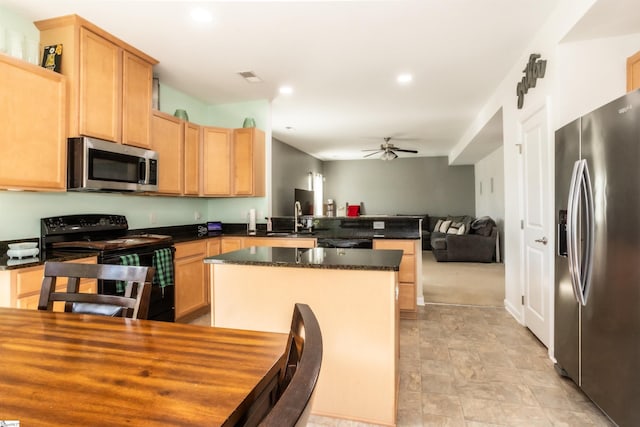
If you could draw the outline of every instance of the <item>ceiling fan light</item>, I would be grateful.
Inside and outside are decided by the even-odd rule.
[[[390,160],[392,160],[398,157],[393,151],[387,150],[381,155],[381,159],[385,161]]]

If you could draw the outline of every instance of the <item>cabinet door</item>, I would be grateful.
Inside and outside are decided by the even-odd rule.
[[[199,309],[208,305],[207,278],[205,266],[203,261],[206,253],[206,241],[200,241],[183,243],[174,245],[176,249],[175,258],[175,315],[176,319],[183,317]]]
[[[81,134],[117,142],[121,141],[122,71],[122,49],[100,36],[83,27],[80,30],[80,59],[79,94],[80,98],[79,115],[79,130]]]
[[[640,88],[640,51],[627,59],[627,92],[630,92]]]
[[[62,190],[66,189],[66,79],[59,74],[5,55],[0,55],[0,78],[3,94],[0,98],[0,116],[6,118],[0,128],[0,189]]]
[[[264,196],[264,134],[259,130],[255,128],[234,129],[233,152],[233,190],[235,195],[250,196]]]
[[[203,194],[214,196],[226,196],[231,195],[231,135],[230,130],[221,128],[203,127]]]
[[[226,236],[222,238],[221,245],[221,253],[225,253],[230,252],[244,248],[244,237],[228,237]]]
[[[201,164],[200,160],[201,140],[201,135],[200,126],[184,121],[184,194],[189,195],[196,195],[200,194],[200,178]]]
[[[152,82],[153,76],[152,65],[132,53],[125,51],[123,53],[123,69],[122,90],[123,94],[122,127],[122,137],[121,142],[124,144],[146,148],[150,148],[150,128],[152,97]]]
[[[158,111],[154,111],[152,117],[152,149],[158,153],[158,192],[165,194],[182,194],[183,190],[183,169],[184,165],[183,156],[184,149],[182,125],[180,120],[173,116]]]

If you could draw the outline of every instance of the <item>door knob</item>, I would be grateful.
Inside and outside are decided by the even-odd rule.
[[[542,237],[541,239],[536,239],[535,242],[538,242],[544,244],[542,245],[546,245],[548,242],[548,241],[546,237]]]

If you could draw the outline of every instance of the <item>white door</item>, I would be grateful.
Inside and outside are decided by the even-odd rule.
[[[551,272],[552,268],[554,243],[551,239],[552,222],[553,218],[549,214],[553,202],[553,188],[548,175],[552,169],[550,151],[551,137],[548,131],[547,109],[543,107],[522,123],[523,213],[523,273],[524,281],[523,292],[524,318],[525,324],[540,340],[545,346],[549,347],[552,317],[550,296],[553,289]]]

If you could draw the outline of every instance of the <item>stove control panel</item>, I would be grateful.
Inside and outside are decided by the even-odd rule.
[[[41,219],[41,236],[69,234],[84,232],[109,231],[120,231],[128,229],[128,224],[125,216],[121,215],[85,214],[81,215],[70,215],[45,218]]]

